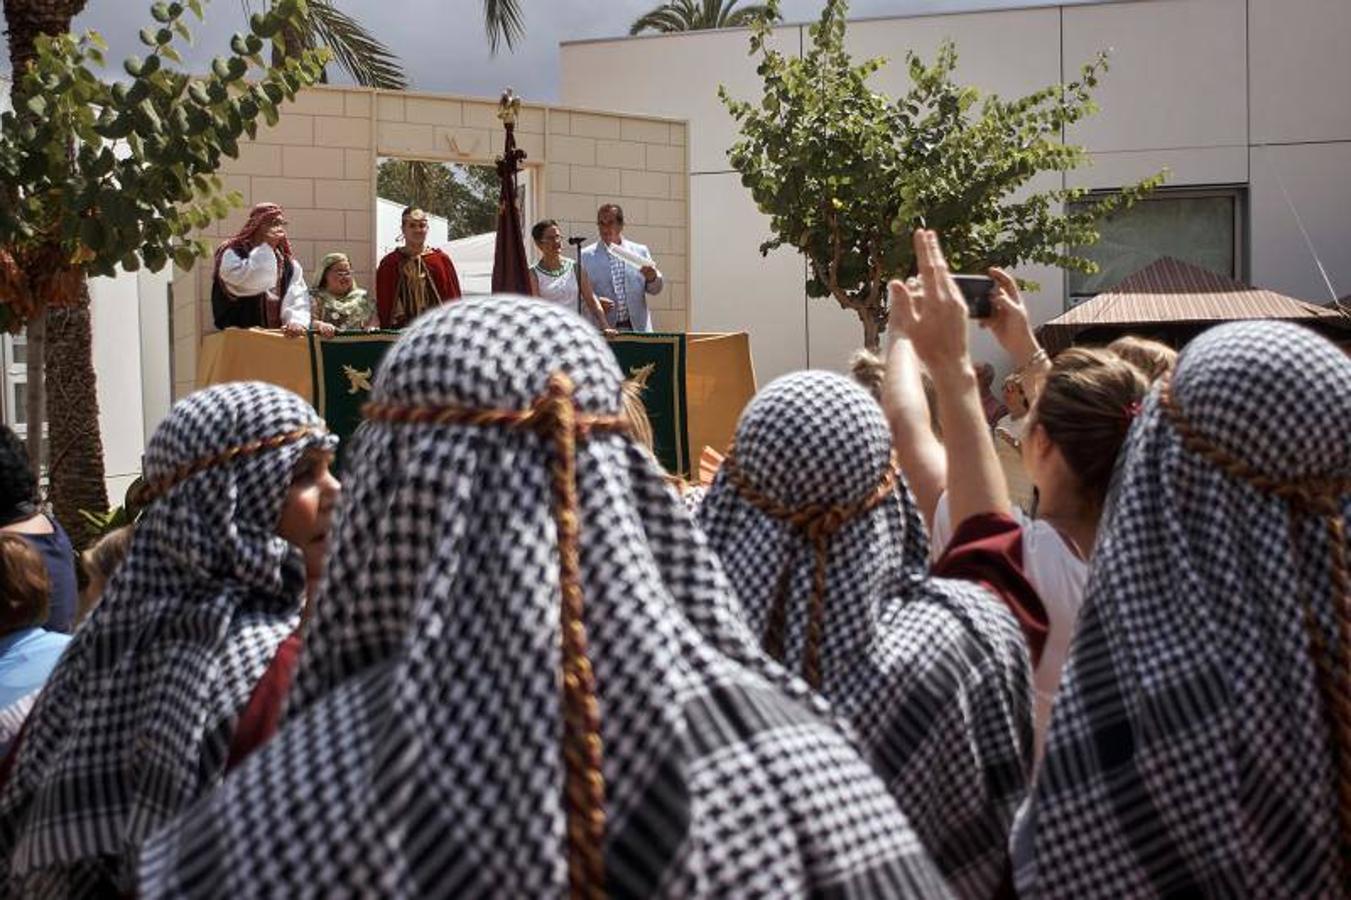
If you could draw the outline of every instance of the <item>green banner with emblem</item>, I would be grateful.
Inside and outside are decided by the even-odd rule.
[[[380,364],[385,354],[400,335],[395,331],[374,332],[341,332],[330,338],[322,338],[312,332],[309,339],[314,406],[340,441],[337,457],[337,470],[342,471],[342,462],[351,437],[362,421],[361,408],[368,400]]]
[[[682,333],[620,333],[607,337],[625,378],[639,381],[643,386],[642,397],[653,428],[656,455],[666,469],[673,474],[688,475],[690,471],[686,395],[686,335]]]
[[[625,377],[641,383],[643,399],[653,428],[656,455],[669,472],[687,475],[690,467],[689,459],[686,396],[686,335],[677,333],[622,333],[607,338]],[[361,407],[367,402],[382,358],[399,336],[397,331],[341,332],[326,340],[311,332],[309,343],[314,406],[341,441],[337,455],[339,472],[349,439],[361,422]]]

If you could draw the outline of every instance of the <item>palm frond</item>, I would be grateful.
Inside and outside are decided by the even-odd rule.
[[[358,84],[367,87],[399,90],[408,88],[408,80],[397,55],[353,17],[333,6],[330,0],[309,0],[307,22],[317,43],[327,46],[333,54],[334,62]]]
[[[720,27],[742,27],[751,25],[768,15],[769,7],[763,4],[755,4],[738,9],[732,10],[729,5],[720,21]],[[776,16],[776,21],[781,20],[781,16]]]
[[[523,12],[520,0],[483,0],[484,12],[484,21],[490,43],[490,48],[493,54],[497,52],[501,43],[505,42],[509,49],[513,49],[524,34],[524,23]]]
[[[697,4],[692,0],[668,0],[637,19],[630,28],[630,35],[636,35],[644,31],[669,33],[749,25],[767,13],[767,7],[763,4],[756,4],[735,10],[738,0],[705,0]]]

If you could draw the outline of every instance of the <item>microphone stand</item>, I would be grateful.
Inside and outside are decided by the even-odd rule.
[[[576,268],[574,275],[577,293],[577,312],[579,316],[585,318],[583,311],[583,300],[581,286],[581,249],[586,240],[586,237],[574,236],[568,238],[567,243],[575,248]]]

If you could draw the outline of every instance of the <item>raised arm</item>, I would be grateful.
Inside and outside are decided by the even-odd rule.
[[[947,482],[947,461],[944,449],[930,427],[930,412],[923,386],[919,360],[910,339],[901,326],[898,292],[907,289],[899,282],[892,282],[889,288],[891,299],[888,333],[889,347],[886,358],[881,400],[888,420],[894,447],[907,480],[927,525],[932,529],[934,512]]]
[[[898,325],[929,372],[936,389],[948,474],[947,488],[952,521],[955,526],[980,513],[1010,514],[1006,485],[980,403],[975,373],[969,356],[967,307],[948,269],[935,232],[917,229],[913,238],[920,269],[922,292],[914,295],[900,282],[893,283],[893,322]]]
[[[1002,269],[992,268],[988,271],[997,288],[992,294],[992,317],[981,321],[981,325],[991,332],[1009,355],[1015,367],[1014,374],[1018,377],[1029,406],[1034,403],[1051,368],[1049,357],[1037,341],[1023,300],[1015,279]]]

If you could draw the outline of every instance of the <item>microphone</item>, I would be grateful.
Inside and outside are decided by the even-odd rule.
[[[567,239],[567,244],[580,247],[588,240],[584,237],[578,236],[572,236]]]

